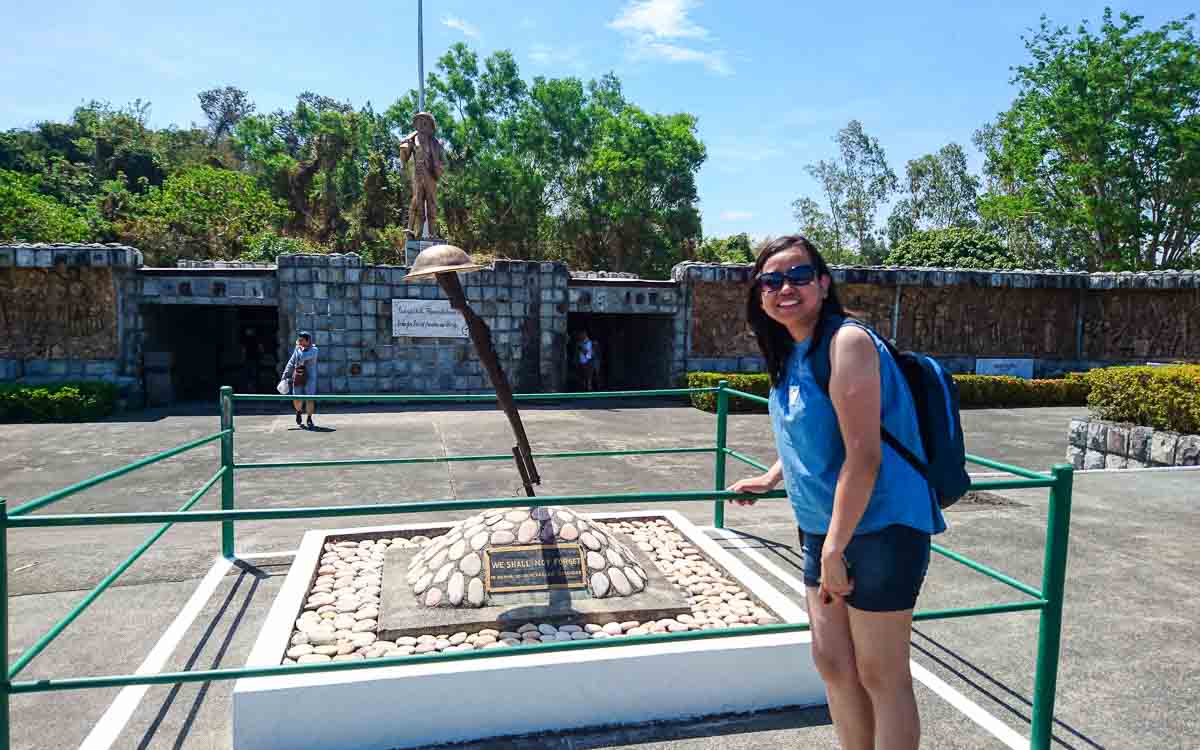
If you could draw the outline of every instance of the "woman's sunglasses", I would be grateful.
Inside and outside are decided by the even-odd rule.
[[[800,287],[805,286],[813,282],[816,274],[814,266],[810,264],[794,266],[782,272],[775,272],[761,273],[758,277],[757,281],[761,288],[770,293],[778,292],[783,286],[785,280],[794,287]]]

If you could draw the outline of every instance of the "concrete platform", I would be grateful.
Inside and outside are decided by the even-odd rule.
[[[1077,475],[1055,734],[1057,747],[1074,748],[1199,747],[1200,661],[1200,602],[1193,594],[1200,572],[1194,545],[1200,530],[1200,475],[1195,472],[1107,473]],[[220,533],[214,525],[177,525],[17,679],[27,679],[236,666],[245,662],[292,558],[256,558],[235,567],[213,561]],[[925,748],[1015,748],[1028,733],[1037,616],[1025,613],[919,624],[912,639]],[[202,684],[15,696],[12,702],[13,748],[44,748],[229,750],[232,739],[231,681]],[[326,412],[317,418],[331,433],[300,432],[285,413],[239,416],[236,446],[239,461],[478,453],[480,446],[510,446],[504,415],[490,408]],[[20,502],[216,430],[215,408],[188,413],[150,412],[120,421],[81,425],[3,425],[0,494]],[[153,530],[146,526],[10,532],[10,659],[27,648]],[[478,496],[510,492],[519,485],[515,470],[497,464],[244,472],[237,479],[241,507],[274,507]],[[509,748],[719,748],[838,747],[825,710],[807,709],[468,744],[470,750]],[[715,419],[685,406],[588,402],[521,409],[536,451],[711,445]],[[1013,505],[957,507],[940,542],[1037,586],[1040,579],[1045,493],[1005,492]],[[700,454],[541,461],[544,494],[710,487],[712,460]],[[963,414],[970,452],[1042,469],[1063,459],[1068,420],[1083,409],[972,410]],[[83,493],[43,512],[173,510],[213,473],[217,450],[203,448]],[[788,509],[781,503],[764,503],[726,510],[733,537],[713,537],[780,591],[797,582],[799,557]],[[1006,601],[1017,593],[936,556],[919,606],[929,608]],[[289,553],[313,523],[272,521],[238,526],[239,550]],[[737,414],[730,419],[729,445],[768,461],[773,447],[765,416]],[[673,507],[698,525],[711,524],[711,505]],[[752,473],[730,461],[730,480]],[[394,523],[394,518],[366,517],[360,525]]]
[[[520,648],[497,650],[486,658],[428,664],[422,656],[405,657],[402,664],[374,669],[243,679],[234,688],[233,750],[382,750],[600,726],[625,727],[661,721],[824,704],[824,688],[812,662],[809,632],[736,636],[662,644],[572,648],[549,653],[522,654]],[[313,531],[306,534],[290,572],[248,659],[247,667],[279,665],[305,599],[327,537],[427,534],[427,527],[402,525]],[[807,623],[804,611],[676,512],[592,514],[596,520],[663,518],[783,622]],[[463,708],[462,719],[447,719]]]

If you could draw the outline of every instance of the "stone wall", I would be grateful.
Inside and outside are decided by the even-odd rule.
[[[1151,289],[1117,288],[1090,291],[1085,300],[1082,339],[1086,358],[1098,360],[1172,360],[1177,359],[1200,360],[1200,288],[1191,288],[1172,287]]]
[[[106,380],[122,386],[122,398],[136,398],[137,380],[127,377],[121,357],[121,343],[125,334],[122,317],[126,302],[121,292],[126,280],[142,262],[141,253],[130,247],[113,244],[0,244],[0,380],[20,380],[37,383],[76,379]]]
[[[933,354],[955,372],[973,372],[977,357],[1033,358],[1037,377],[1109,364],[1174,359],[1200,361],[1200,273],[1105,274],[960,271],[924,269],[836,268],[834,274],[844,306],[902,347]],[[745,288],[749,278],[750,266],[687,263],[676,267],[674,274],[685,295],[689,318],[688,369],[758,372],[763,368],[745,322]]]
[[[683,356],[672,369],[677,380],[690,371],[745,372],[763,372],[764,364],[747,324],[745,313],[746,286],[749,282],[751,267],[738,264],[706,264],[689,262],[674,266],[671,277],[679,285],[683,303],[681,321],[686,335],[682,348]]]
[[[609,362],[615,369],[610,375],[626,377],[658,388],[673,385],[678,374],[685,370],[687,333],[684,301],[675,282],[662,280],[640,280],[633,274],[618,272],[572,272],[569,283],[567,313],[580,314],[631,316],[620,328],[622,335],[618,336],[626,351],[609,351],[608,355],[618,355]],[[665,321],[661,327],[654,329],[654,321]],[[631,370],[637,370],[640,377],[628,376]]]
[[[281,255],[278,270],[280,325],[285,357],[298,330],[312,330],[322,351],[317,389],[326,393],[466,393],[491,391],[491,386],[468,338],[393,336],[392,299],[445,299],[434,278],[405,283],[406,267],[363,266],[357,255]],[[490,328],[497,356],[515,390],[557,390],[562,387],[562,366],[565,350],[568,271],[562,264],[497,260],[491,269],[459,275],[469,302]]]
[[[1072,419],[1069,426],[1067,460],[1078,469],[1125,469],[1173,466],[1200,466],[1200,435],[1187,435],[1124,423],[1117,423],[1093,419]]]
[[[151,325],[147,317],[156,313],[156,306],[173,306],[180,305],[273,307],[279,305],[275,266],[207,261],[181,262],[176,269],[140,269],[123,277],[120,291],[123,299],[121,325],[122,333],[119,363],[121,373],[140,378],[144,375],[145,360]],[[213,335],[234,335],[234,330],[224,330]],[[150,402],[154,404],[154,394],[150,393]]]
[[[117,290],[110,268],[59,265],[51,268],[0,268],[0,357],[15,359],[91,360],[116,358],[118,353]]]

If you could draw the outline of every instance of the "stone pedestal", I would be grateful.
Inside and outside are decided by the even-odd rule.
[[[412,239],[406,240],[405,247],[405,265],[411,267],[421,251],[428,247],[444,243],[444,240],[437,238],[427,238],[420,240]]]
[[[685,592],[665,579],[645,551],[582,514],[556,506],[489,511],[462,521],[422,549],[390,547],[383,566],[377,637],[385,641],[438,630],[461,631],[495,626],[514,630],[524,622],[604,624],[613,621],[654,621],[692,612]],[[507,561],[496,554],[529,552],[516,562],[539,562],[543,553],[574,551],[570,557],[579,564],[572,577],[579,583],[571,586],[565,576],[563,585],[522,588],[502,585],[493,575]]]

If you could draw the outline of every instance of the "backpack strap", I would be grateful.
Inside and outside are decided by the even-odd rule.
[[[861,328],[883,343],[894,361],[899,362],[899,353],[887,339],[879,335],[863,322],[853,318],[837,316],[831,316],[821,320],[814,333],[814,339],[804,357],[810,361],[810,368],[818,385],[826,396],[829,396],[829,386],[831,375],[830,349],[833,334],[845,326],[855,326]],[[923,477],[928,481],[929,475],[928,466],[913,453],[880,422],[881,439],[887,444]]]

